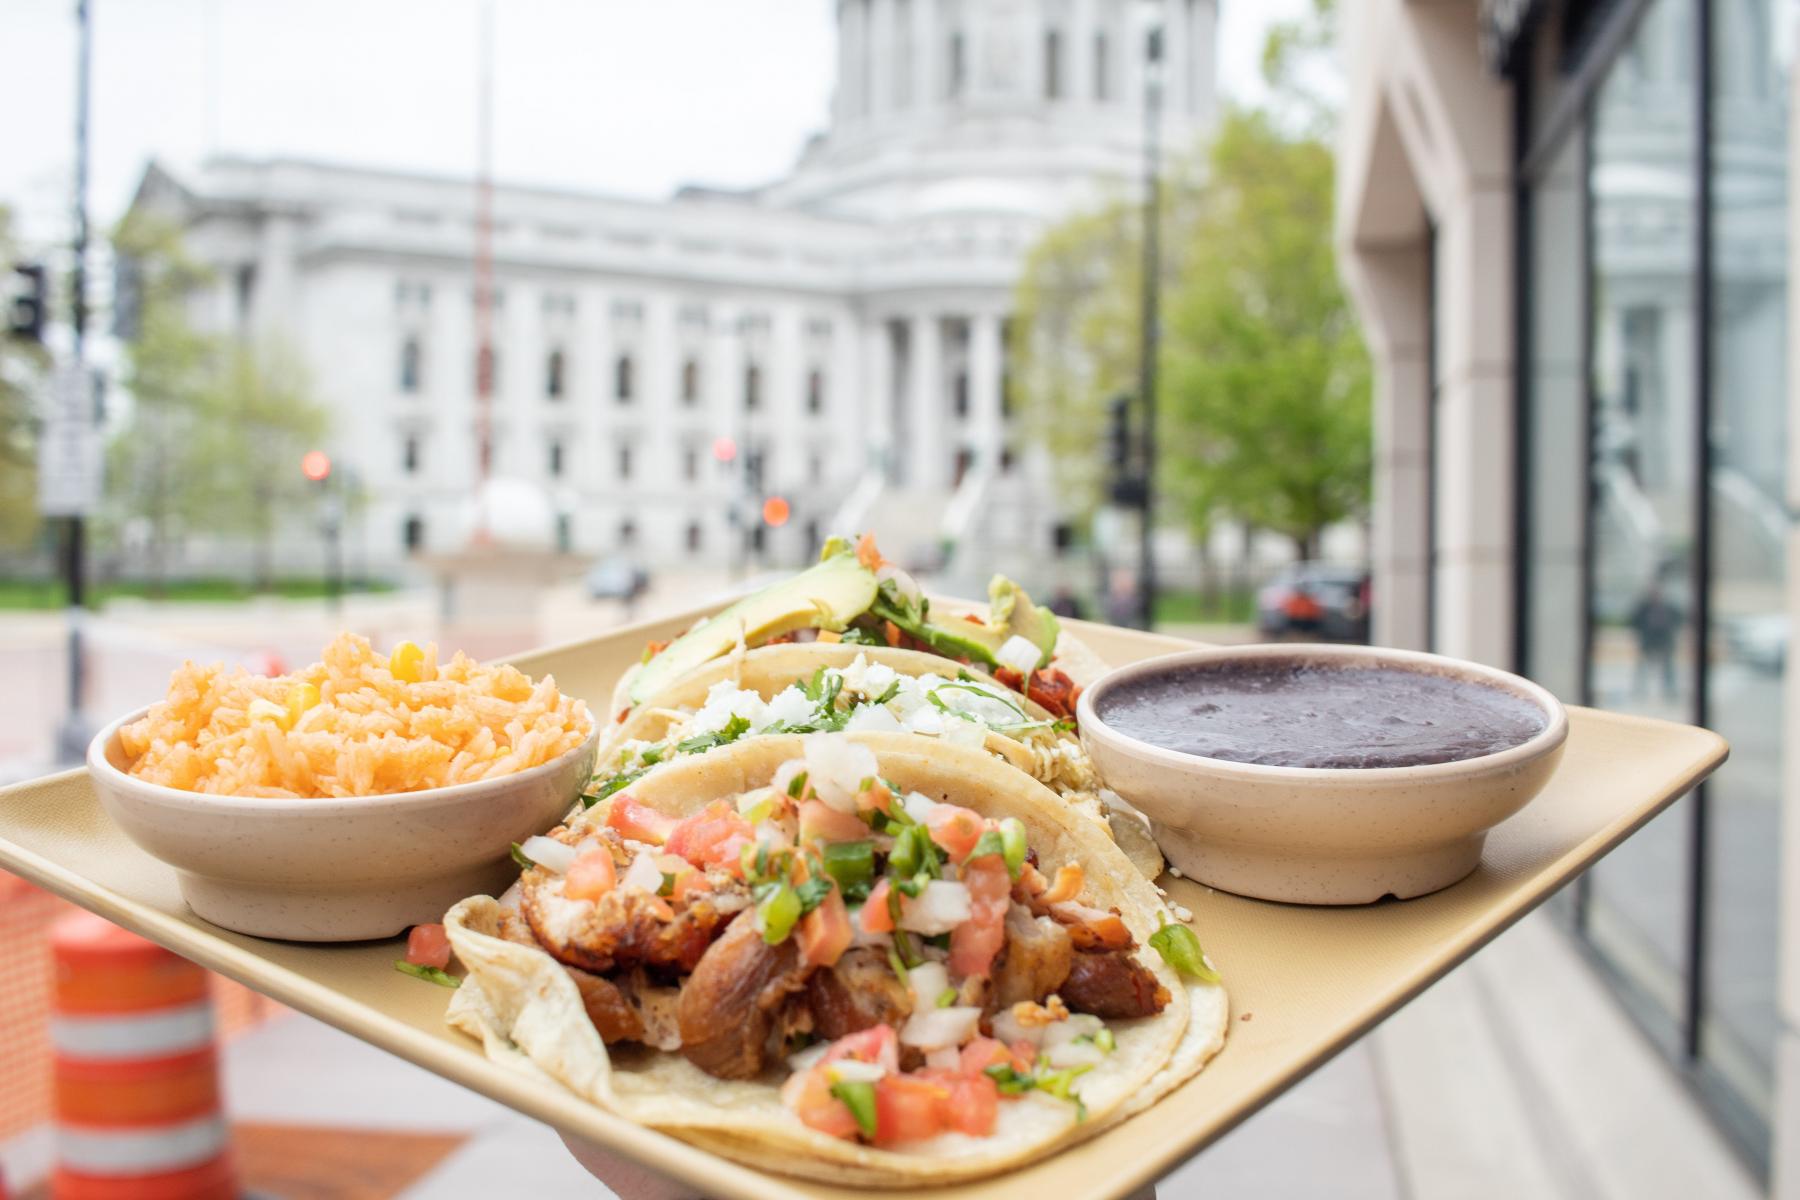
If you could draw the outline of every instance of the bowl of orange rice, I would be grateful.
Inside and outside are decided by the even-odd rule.
[[[583,700],[562,693],[549,675],[536,681],[510,665],[482,665],[459,653],[441,663],[435,646],[402,642],[385,656],[359,635],[343,634],[327,647],[320,662],[287,675],[266,676],[189,662],[174,672],[166,698],[110,724],[91,743],[86,762],[103,807],[135,843],[176,870],[183,896],[196,915],[239,933],[306,941],[344,941],[394,936],[413,924],[437,921],[455,900],[502,887],[512,870],[510,846],[552,826],[573,806],[591,775],[599,732]]]

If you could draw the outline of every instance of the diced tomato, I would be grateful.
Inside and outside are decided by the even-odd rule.
[[[899,1053],[897,1036],[892,1026],[882,1023],[838,1039],[827,1050],[821,1061],[826,1064],[846,1059],[878,1064],[893,1072],[898,1072]]]
[[[892,1144],[929,1138],[944,1128],[945,1108],[953,1086],[942,1081],[913,1075],[887,1075],[875,1084],[877,1144]]]
[[[994,672],[994,679],[1003,686],[1016,691],[1023,691],[1024,678],[1018,671],[1007,667],[999,667]]]
[[[980,815],[969,809],[949,804],[938,804],[931,811],[926,821],[933,841],[943,848],[954,862],[963,862],[987,827]]]
[[[1065,717],[1074,715],[1079,690],[1064,672],[1049,667],[1034,672],[1025,690],[1029,698],[1057,717]]]
[[[672,899],[678,902],[683,901],[696,894],[713,891],[713,885],[704,872],[696,869],[690,869],[677,873],[671,892]]]
[[[953,975],[961,977],[986,977],[1004,940],[1004,920],[1010,901],[1011,884],[1004,862],[995,856],[984,856],[964,868],[961,879],[970,892],[971,917],[952,931],[948,966]]]
[[[718,845],[716,852],[717,863],[734,875],[743,878],[742,852],[745,847],[754,844],[754,839],[748,835],[734,834]]]
[[[980,1074],[959,1080],[952,1085],[949,1097],[943,1107],[943,1117],[947,1128],[970,1136],[985,1137],[993,1133],[997,1115],[999,1094],[996,1082],[991,1078]]]
[[[711,865],[736,861],[736,849],[727,849],[726,842],[735,837],[751,838],[755,834],[750,824],[737,814],[729,803],[720,801],[678,822],[669,833],[665,849],[697,865]]]
[[[862,814],[878,811],[885,813],[892,813],[892,794],[882,782],[876,781],[871,787],[859,792],[855,799],[857,811]]]
[[[807,801],[800,806],[799,825],[799,841],[804,844],[817,841],[832,842],[858,841],[869,837],[869,827],[855,815],[838,811],[816,799]]]
[[[620,793],[612,798],[607,816],[607,826],[618,831],[625,837],[651,844],[664,844],[678,823],[676,819],[639,803],[628,794]]]
[[[407,946],[406,961],[414,965],[431,967],[441,970],[448,966],[451,954],[451,948],[444,925],[435,923],[414,926],[409,933]]]
[[[833,1137],[852,1139],[858,1134],[858,1126],[854,1116],[843,1102],[832,1095],[830,1079],[822,1068],[816,1067],[793,1074],[784,1084],[781,1090],[782,1103],[807,1126]]]
[[[834,887],[825,900],[801,918],[796,935],[803,962],[828,967],[835,964],[852,943],[853,933],[841,892]]]
[[[1012,1065],[1013,1054],[1003,1043],[995,1039],[978,1035],[962,1048],[959,1071],[962,1075],[969,1076],[981,1075],[988,1067],[998,1064]]]
[[[616,867],[609,851],[602,847],[584,853],[570,868],[565,877],[564,894],[571,899],[598,900],[617,885]]]
[[[1053,904],[1050,911],[1053,918],[1076,931],[1075,943],[1078,949],[1098,948],[1108,950],[1126,949],[1132,944],[1132,936],[1118,914],[1069,901]]]
[[[892,932],[895,926],[889,908],[890,882],[884,878],[876,883],[859,914],[859,922],[864,932],[872,934]]]
[[[877,548],[876,539],[872,533],[863,533],[856,544],[856,554],[859,562],[873,572],[877,570],[886,562]]]
[[[1038,1051],[1036,1047],[1028,1041],[1021,1039],[1012,1044],[1011,1048],[1012,1058],[1012,1064],[1015,1071],[1021,1074],[1030,1072],[1035,1065]]]

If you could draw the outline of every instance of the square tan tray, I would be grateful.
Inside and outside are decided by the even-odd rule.
[[[1223,973],[1233,1008],[1224,1051],[1199,1075],[1143,1114],[1083,1144],[1001,1177],[931,1191],[935,1195],[1041,1200],[1046,1196],[1119,1197],[1151,1183],[1231,1129],[1434,982],[1704,778],[1727,756],[1726,742],[1702,728],[1574,709],[1565,757],[1545,793],[1490,835],[1482,865],[1468,880],[1427,898],[1344,909],[1307,908],[1252,901],[1164,877],[1172,898],[1192,908],[1201,940]],[[393,971],[398,942],[313,946],[261,940],[222,931],[186,911],[172,871],[131,844],[101,810],[82,770],[0,790],[0,866],[278,1000],[572,1134],[636,1159],[717,1198],[864,1197],[867,1189],[838,1188],[764,1174],[614,1117],[561,1090],[487,1062],[475,1043],[444,1028],[446,992]],[[513,660],[532,673],[553,672],[563,687],[603,712],[614,681],[651,637],[665,637],[693,622],[689,611],[584,642],[531,653]],[[1114,665],[1190,644],[1176,639],[1079,622],[1069,624]]]

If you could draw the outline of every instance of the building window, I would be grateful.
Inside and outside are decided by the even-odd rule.
[[[631,476],[633,455],[632,448],[629,443],[621,443],[617,449],[617,477],[621,480],[629,480]]]
[[[1110,98],[1110,59],[1108,38],[1104,32],[1095,34],[1093,52],[1094,99],[1098,102],[1107,102]]]
[[[824,408],[824,379],[822,371],[816,368],[809,372],[807,383],[806,406],[808,413],[816,415],[822,413]]]
[[[410,475],[416,474],[419,468],[421,458],[419,437],[409,434],[404,437],[402,444],[402,469],[405,474]]]
[[[549,475],[554,478],[561,478],[564,468],[564,447],[561,439],[552,439],[548,445],[547,466]]]
[[[816,450],[808,455],[808,474],[809,482],[814,485],[820,484],[823,479],[823,463],[822,456]]]
[[[955,415],[959,418],[966,418],[969,411],[969,376],[967,370],[959,370],[956,374],[953,381],[953,407]]]
[[[686,527],[685,538],[686,548],[689,553],[697,553],[702,549],[703,541],[703,529],[699,521],[690,521]]]
[[[633,519],[627,518],[620,523],[618,531],[618,542],[621,548],[629,548],[635,544],[637,535],[637,528]]]
[[[615,365],[615,396],[618,403],[629,404],[633,398],[634,372],[633,360],[630,354],[621,354],[617,359]]]
[[[560,347],[551,351],[546,362],[545,385],[546,396],[552,400],[561,399],[565,391],[565,353]]]
[[[570,554],[573,549],[573,524],[572,515],[566,512],[557,513],[556,522],[556,542],[558,553],[563,554]]]
[[[409,337],[403,341],[400,358],[399,389],[402,393],[415,394],[421,389],[422,367],[422,350],[419,338]]]
[[[691,445],[683,449],[683,477],[685,482],[695,482],[699,476],[699,451]]]
[[[1060,32],[1053,29],[1046,32],[1044,38],[1043,85],[1045,99],[1054,101],[1062,98],[1062,42]]]
[[[691,407],[698,403],[700,396],[700,364],[695,358],[688,358],[683,362],[681,376],[681,400],[684,405]]]
[[[755,411],[760,407],[761,397],[761,370],[757,364],[751,364],[746,368],[744,380],[744,406],[746,411]]]
[[[1015,464],[1014,450],[1009,446],[1002,448],[1000,455],[999,464],[1000,473],[1004,475],[1012,474]]]
[[[965,60],[965,44],[962,32],[957,32],[950,35],[947,58],[947,98],[954,99],[961,97],[965,86],[966,65]]]
[[[423,549],[425,544],[425,525],[422,517],[415,514],[407,516],[403,524],[403,545],[406,552],[410,554],[416,553]]]

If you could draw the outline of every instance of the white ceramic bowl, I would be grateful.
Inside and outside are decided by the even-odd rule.
[[[150,784],[126,774],[119,728],[144,716],[145,708],[111,723],[90,744],[86,765],[104,809],[135,843],[176,870],[184,899],[197,915],[226,929],[262,937],[328,942],[391,937],[415,924],[439,921],[450,906],[470,894],[498,894],[516,871],[509,858],[510,844],[553,827],[591,778],[599,731],[559,758],[507,777],[420,791],[345,799],[278,799],[218,796]]]
[[[1152,658],[1111,671],[1083,692],[1077,706],[1081,735],[1104,782],[1147,815],[1166,858],[1186,874],[1210,886],[1255,898],[1313,904],[1353,904],[1422,895],[1456,883],[1477,867],[1487,831],[1525,806],[1545,785],[1560,758],[1569,725],[1563,707],[1549,692],[1525,679],[1485,666],[1423,653],[1355,646],[1274,644],[1184,651]],[[1526,699],[1546,715],[1543,730],[1515,748],[1454,762],[1370,769],[1284,767],[1240,763],[1173,751],[1125,735],[1105,724],[1098,713],[1109,691],[1129,681],[1189,664],[1273,659],[1312,661],[1323,665],[1383,667],[1439,674],[1490,686]]]

